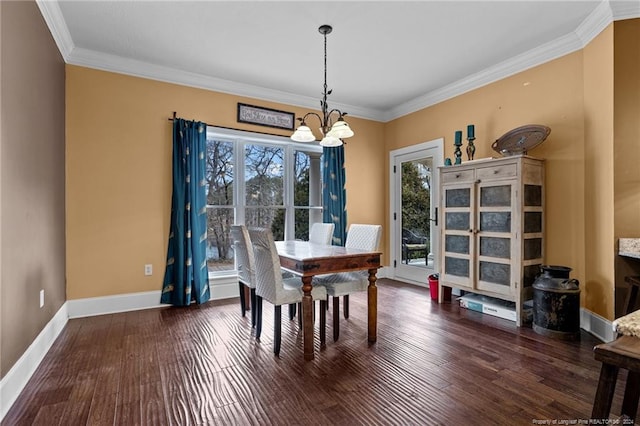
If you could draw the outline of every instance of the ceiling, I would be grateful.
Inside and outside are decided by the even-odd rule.
[[[317,109],[323,88],[323,39],[317,28],[323,24],[333,25],[333,32],[327,36],[328,66],[329,107],[343,109],[353,115],[380,121],[387,121],[579,49],[615,19],[640,16],[640,1],[340,1],[194,1],[64,1],[38,0],[39,7],[67,63],[85,66]]]

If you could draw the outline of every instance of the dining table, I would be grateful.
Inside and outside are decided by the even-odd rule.
[[[302,303],[302,319],[304,350],[304,360],[314,360],[314,327],[313,304],[311,293],[313,282],[313,277],[317,275],[344,272],[350,272],[364,270],[368,271],[367,303],[368,307],[368,341],[373,344],[377,339],[377,299],[376,274],[381,265],[381,251],[368,251],[340,246],[317,244],[306,241],[289,240],[275,242],[280,260],[281,267],[301,277],[303,294]]]

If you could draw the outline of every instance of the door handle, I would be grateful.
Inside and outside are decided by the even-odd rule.
[[[438,207],[435,207],[435,219],[433,218],[428,219],[433,222],[434,222],[434,226],[438,226]]]

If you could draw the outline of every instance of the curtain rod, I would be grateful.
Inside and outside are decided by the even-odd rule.
[[[205,122],[204,124],[208,127],[212,127],[217,128],[229,130],[240,131],[260,134],[264,135],[282,137],[286,138],[287,136],[285,135],[266,132],[256,131],[237,128],[210,124]],[[168,118],[168,121],[173,121],[177,118],[175,110],[173,113],[173,117]]]

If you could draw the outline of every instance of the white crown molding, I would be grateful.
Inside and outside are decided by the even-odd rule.
[[[610,0],[609,3],[610,4],[613,16],[613,20],[619,20],[635,18],[640,17],[640,1],[637,0],[629,1]]]
[[[386,111],[350,105],[334,103],[334,107],[344,111],[348,111],[350,116],[359,117],[381,122],[387,122],[452,98],[573,52],[584,47],[608,25],[615,20],[634,18],[640,16],[640,1],[603,0],[596,8],[580,25],[575,31],[546,44],[523,53],[458,81],[415,98]],[[75,47],[58,4],[56,0],[36,0],[63,57],[67,63],[107,71],[241,96],[318,110],[318,99],[212,77],[135,60]]]
[[[224,93],[291,105],[318,110],[318,99],[236,82],[140,61],[109,54],[97,52],[82,48],[74,48],[66,59],[66,63],[112,72],[198,88]],[[351,105],[333,103],[333,107],[348,112],[350,116],[360,117],[380,121],[383,116],[383,112]]]
[[[614,18],[610,5],[610,3],[605,1],[600,3],[594,10],[578,27],[575,31],[574,31],[581,41],[583,47],[589,43],[609,25],[613,22]]]
[[[578,27],[575,31],[546,44],[538,47],[470,76],[399,105],[386,112],[383,122],[386,122],[420,110],[491,83],[563,56],[583,48],[610,24],[615,20],[634,18],[640,16],[640,1],[628,1],[604,0],[594,10]]]
[[[75,47],[61,10],[57,1],[45,0],[35,0],[47,25],[54,39],[63,58],[66,62],[69,55]]]
[[[572,33],[528,51],[450,84],[395,107],[387,112],[384,121],[386,122],[420,110],[505,78],[580,49],[582,45],[579,38]]]

